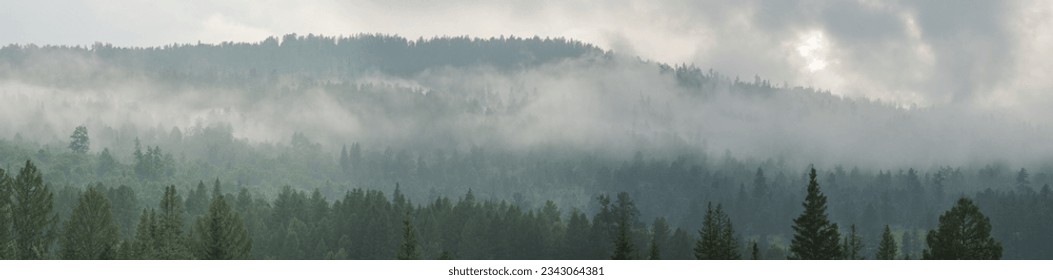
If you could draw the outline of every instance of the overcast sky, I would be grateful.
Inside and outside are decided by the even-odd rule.
[[[0,0],[0,44],[23,43],[77,45],[107,42],[123,46],[154,46],[173,43],[255,41],[288,33],[338,35],[365,33],[395,34],[411,38],[450,35],[485,37],[504,35],[570,37],[616,51],[670,64],[693,64],[752,81],[754,74],[773,81],[829,89],[835,94],[876,98],[920,106],[954,104],[998,108],[1026,107],[1036,111],[1053,104],[1047,96],[1053,88],[1053,60],[1047,53],[1053,49],[1053,1],[799,1],[615,0],[611,1],[541,0],[494,1],[472,0],[438,1],[410,0],[308,0],[290,1],[256,0],[208,1],[165,0],[113,1],[106,0],[38,1]]]

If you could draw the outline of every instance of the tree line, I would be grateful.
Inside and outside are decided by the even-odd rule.
[[[502,201],[478,201],[471,190],[455,203],[445,196],[419,205],[404,197],[398,185],[390,199],[380,191],[353,189],[331,204],[317,190],[309,194],[286,187],[272,202],[252,195],[243,187],[237,194],[223,193],[220,181],[215,181],[210,192],[202,181],[184,199],[174,185],[166,186],[156,207],[143,208],[133,225],[114,217],[131,209],[120,209],[110,202],[117,192],[100,184],[87,186],[80,194],[67,217],[55,211],[54,194],[35,165],[28,160],[14,177],[0,168],[0,258],[9,259],[420,259],[717,259],[764,259],[755,240],[742,243],[721,204],[707,206],[701,229],[672,228],[661,216],[648,225],[642,222],[634,201],[627,192],[595,197],[600,210],[590,218],[579,209],[572,209],[567,220],[551,200],[538,209],[524,209]],[[794,234],[785,257],[791,259],[866,259],[860,252],[862,245],[854,227],[842,238],[838,225],[827,218],[827,198],[819,189],[815,169],[811,170],[802,212],[792,223]],[[939,218],[938,227],[928,231],[922,259],[1000,259],[1002,251],[1001,243],[992,238],[990,221],[969,198],[962,198]],[[899,259],[898,246],[886,225],[875,259]],[[134,227],[134,232],[122,231],[121,227]]]

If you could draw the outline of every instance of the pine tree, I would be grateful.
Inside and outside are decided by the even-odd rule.
[[[588,246],[590,240],[590,223],[586,215],[576,208],[572,209],[568,219],[566,233],[563,237],[563,242],[561,248],[563,248],[565,253],[562,259],[589,259]]]
[[[194,243],[194,254],[197,259],[214,260],[248,259],[252,246],[251,241],[241,219],[237,213],[232,212],[223,195],[217,193],[213,193],[213,198],[207,213],[198,219],[193,231],[195,236]]]
[[[760,253],[758,245],[756,241],[751,241],[751,260],[759,260],[760,258]]]
[[[856,226],[854,224],[850,226],[850,230],[849,234],[844,237],[842,245],[843,253],[843,259],[848,260],[861,260],[866,258],[861,254],[864,246],[862,239],[858,234],[856,230]]]
[[[116,258],[119,229],[112,216],[109,202],[98,187],[89,187],[80,197],[79,201],[66,223],[60,242],[62,246],[60,256],[64,259],[90,260],[103,260]]]
[[[118,167],[119,163],[117,161],[112,155],[108,148],[104,148],[104,150],[99,155],[97,167],[96,171],[98,175],[103,176],[107,175]]]
[[[900,243],[901,247],[900,251],[902,252],[903,258],[909,260],[914,256],[917,251],[915,244],[917,239],[916,235],[913,230],[907,229],[902,234]]]
[[[664,217],[657,217],[652,224],[652,244],[653,248],[651,251],[652,254],[658,254],[650,257],[656,261],[658,259],[667,259],[670,254],[668,253],[669,248],[670,228]]]
[[[631,238],[632,228],[639,214],[637,209],[627,193],[625,192],[620,192],[617,197],[616,205],[613,209],[613,214],[615,218],[616,226],[614,245],[614,251],[611,257],[614,260],[625,260],[634,259],[636,255],[635,250]]]
[[[740,259],[739,248],[730,219],[723,210],[720,204],[714,209],[710,203],[707,207],[702,229],[699,230],[700,238],[697,242],[695,248],[695,255],[697,259],[704,260],[735,260]]]
[[[809,175],[810,179],[807,188],[807,195],[803,204],[805,210],[794,222],[793,228],[795,232],[790,245],[791,259],[814,260],[830,260],[840,258],[842,254],[839,242],[840,238],[837,225],[829,221],[826,214],[827,200],[826,196],[820,192],[819,186],[816,180],[816,172],[813,167]]]
[[[125,242],[122,246],[122,250],[125,254],[120,258],[127,259],[155,259],[155,252],[157,252],[157,236],[159,232],[156,220],[156,214],[153,208],[143,210],[138,223],[134,239]]]
[[[156,228],[152,239],[154,252],[147,252],[151,259],[186,259],[190,257],[188,243],[183,233],[183,226],[184,220],[182,214],[181,198],[178,196],[175,185],[171,185],[166,188],[159,206],[160,211],[153,220]]]
[[[195,188],[191,189],[188,193],[184,203],[185,207],[185,210],[191,219],[197,218],[198,217],[206,212],[209,205],[210,201],[207,189],[203,182],[199,180],[199,182]]]
[[[31,162],[27,161],[25,166],[20,171],[13,184],[12,213],[12,228],[15,236],[15,254],[18,259],[41,259],[46,258],[55,237],[54,229],[57,218],[52,212],[53,204],[53,195],[48,186],[44,184],[40,173]]]
[[[897,246],[896,242],[888,225],[886,225],[879,245],[875,259],[882,260],[892,260],[896,259],[897,255]]]
[[[87,133],[87,128],[84,126],[77,126],[70,137],[71,141],[69,147],[74,153],[81,154],[87,154],[89,150],[90,142]]]
[[[940,259],[959,260],[968,259],[989,260],[1000,259],[1002,255],[1002,244],[990,236],[991,228],[989,219],[981,213],[979,209],[970,199],[963,197],[957,201],[956,205],[939,217],[939,222],[937,229],[929,231],[926,237],[927,247],[923,252],[923,259]]]
[[[417,249],[417,242],[415,232],[414,230],[408,214],[403,218],[403,239],[397,255],[397,259],[402,260],[414,260],[419,259],[419,253]]]
[[[652,236],[652,238],[649,245],[650,250],[649,251],[649,259],[652,260],[659,260],[661,259],[660,254],[658,243],[658,242],[655,236]]]
[[[346,174],[350,171],[351,167],[351,160],[346,146],[345,144],[342,148],[341,153],[339,159],[339,164],[341,168],[341,171]]]
[[[10,199],[13,188],[13,181],[4,169],[0,169],[0,260],[14,258],[13,243],[13,238],[11,230],[12,218],[12,207]]]

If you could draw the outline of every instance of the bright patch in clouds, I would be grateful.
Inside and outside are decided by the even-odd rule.
[[[824,40],[822,32],[817,31],[813,31],[802,36],[801,40],[797,45],[796,49],[801,58],[805,59],[806,65],[806,69],[813,73],[826,68],[827,64],[827,57],[828,43]]]

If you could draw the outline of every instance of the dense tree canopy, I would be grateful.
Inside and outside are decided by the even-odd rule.
[[[974,259],[987,260],[1002,259],[1002,245],[991,236],[991,224],[989,219],[981,213],[979,208],[969,199],[963,197],[949,210],[939,217],[939,224],[937,228],[929,231],[926,237],[927,247],[923,253],[923,259],[948,259],[953,260]]]
[[[730,219],[719,204],[713,209],[711,202],[708,206],[702,227],[699,231],[700,238],[695,247],[695,255],[697,259],[704,260],[733,260],[740,259],[739,245]]]
[[[60,242],[61,246],[61,258],[66,259],[81,259],[85,260],[96,259],[113,259],[117,257],[119,234],[119,229],[112,216],[110,203],[98,187],[89,187],[81,196],[70,217],[66,222]]]

